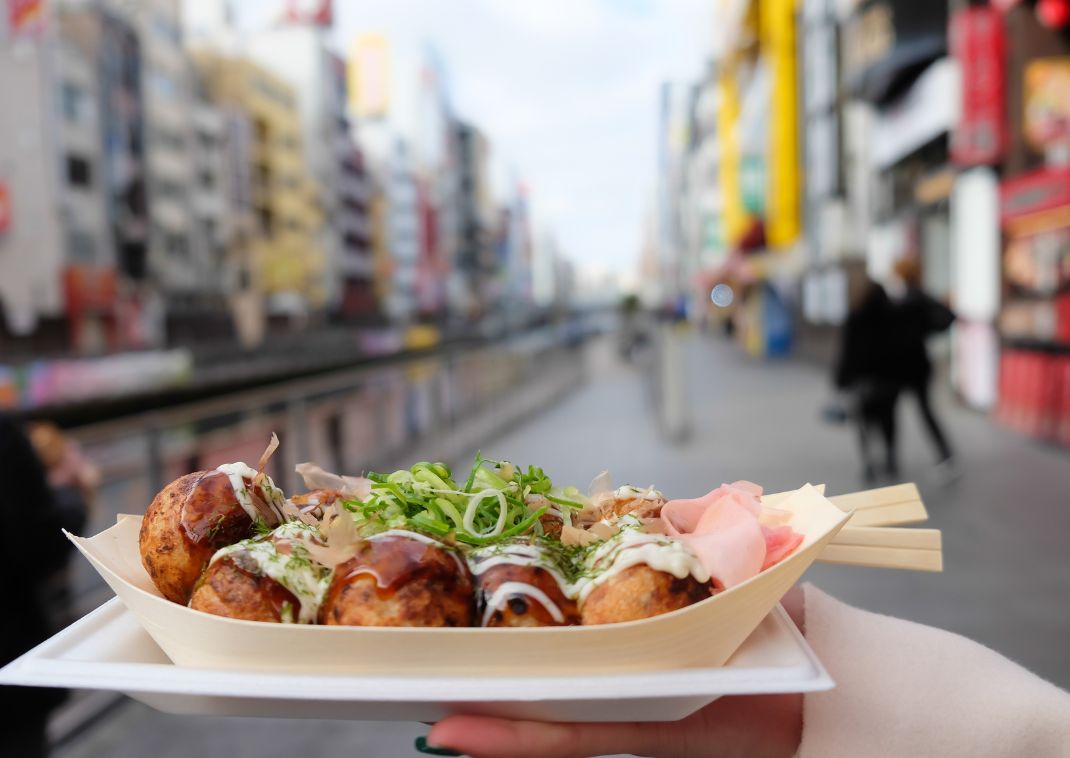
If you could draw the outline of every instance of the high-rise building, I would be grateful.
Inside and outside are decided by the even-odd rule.
[[[324,258],[319,235],[322,218],[319,191],[307,170],[302,147],[301,126],[297,98],[292,87],[265,68],[245,58],[199,49],[192,52],[208,98],[216,106],[243,114],[249,124],[248,167],[253,229],[247,244],[234,248],[236,273],[243,290],[263,294],[266,312],[282,317],[302,317],[310,310],[319,310],[325,305]]]
[[[328,307],[348,317],[368,317],[375,311],[368,211],[370,191],[362,154],[351,136],[347,104],[346,62],[330,49],[326,41],[327,28],[302,17],[251,36],[245,48],[249,57],[292,86],[296,95],[301,123],[301,138],[305,162],[311,177],[320,187],[325,222],[319,231],[320,243],[325,255],[322,285]]]
[[[142,94],[144,118],[145,173],[149,217],[147,275],[162,295],[168,319],[174,324],[198,317],[207,310],[222,311],[224,294],[221,287],[214,252],[197,244],[193,200],[196,185],[192,160],[193,120],[195,98],[191,66],[183,45],[180,0],[101,0],[105,6],[131,24],[137,34],[142,52]]]
[[[0,112],[0,184],[12,210],[0,233],[0,308],[3,312],[3,329],[13,346],[22,337],[34,351],[67,350],[93,352],[154,342],[155,330],[146,327],[141,303],[144,299],[146,214],[144,188],[140,86],[140,48],[133,30],[123,19],[94,4],[58,3],[30,26],[9,25],[0,46],[0,90],[17,106]]]
[[[494,218],[489,182],[489,143],[481,131],[471,124],[457,120],[454,125],[453,136],[455,142],[458,187],[454,196],[457,207],[457,240],[455,246],[454,268],[460,275],[464,295],[465,313],[471,317],[483,312],[486,308],[491,276],[495,271],[494,253],[491,243]]]
[[[457,223],[453,203],[455,187],[450,126],[450,107],[444,67],[433,49],[422,46],[393,45],[384,35],[369,33],[355,37],[349,53],[349,99],[354,131],[375,180],[382,212],[373,216],[382,226],[381,233],[373,232],[372,237],[386,241],[386,248],[376,252],[377,291],[389,292],[386,310],[394,319],[406,321],[418,318],[440,320],[447,305],[453,307],[458,299],[456,282],[449,274],[455,254],[453,245]]]
[[[722,196],[718,179],[719,169],[719,153],[716,127],[717,117],[717,91],[716,68],[710,63],[703,77],[692,91],[689,118],[690,124],[684,183],[687,191],[681,224],[689,287],[694,291],[703,280],[701,273],[714,271],[723,265],[727,253],[721,226]],[[696,292],[704,300],[708,292]]]

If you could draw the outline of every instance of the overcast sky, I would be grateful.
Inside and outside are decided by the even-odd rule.
[[[384,32],[398,47],[430,42],[445,61],[456,111],[485,130],[497,159],[508,164],[530,187],[536,226],[551,228],[567,254],[582,268],[632,274],[640,246],[644,215],[651,206],[655,178],[658,84],[667,80],[694,80],[699,76],[714,34],[712,0],[335,0],[338,50],[345,52],[352,37],[361,32]],[[235,0],[242,26],[254,29],[271,21],[283,0]]]

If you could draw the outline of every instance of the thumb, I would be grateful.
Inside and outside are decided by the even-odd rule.
[[[428,734],[427,743],[436,747],[453,749],[476,758],[582,758],[620,753],[647,755],[658,750],[662,725],[657,723],[594,723],[574,724],[533,722],[460,715],[446,718],[435,725]]]

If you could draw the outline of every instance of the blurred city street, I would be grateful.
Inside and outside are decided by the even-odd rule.
[[[1061,687],[1070,688],[1070,0],[0,0],[0,519],[19,525],[13,608],[0,626],[0,754],[36,757],[409,755],[424,726],[167,716],[118,694],[111,676],[82,680],[64,659],[58,679],[34,679],[26,655],[114,593],[62,535],[99,535],[120,515],[147,514],[138,552],[161,595],[192,608],[240,619],[402,626],[360,600],[355,621],[334,601],[367,577],[341,568],[374,551],[380,527],[461,546],[455,615],[420,619],[425,627],[513,623],[595,624],[661,614],[705,596],[708,590],[777,581],[776,564],[820,538],[806,516],[765,509],[744,485],[695,503],[673,503],[651,520],[621,521],[629,508],[649,509],[651,500],[628,490],[584,498],[580,490],[607,468],[618,485],[655,486],[673,500],[700,497],[723,483],[751,480],[770,494],[822,483],[831,496],[915,481],[937,533],[854,531],[841,534],[835,550],[945,561],[943,573],[814,565],[807,579],[854,606],[963,634]],[[879,713],[828,720],[839,728],[878,723],[927,747],[973,744],[914,720],[932,715],[912,699],[901,719],[853,694],[887,694],[868,676],[830,696]],[[958,704],[962,675],[981,668],[958,663],[943,677]],[[99,686],[57,704],[45,685]],[[863,677],[842,640],[824,655]],[[319,536],[291,533],[291,521],[318,519]],[[212,581],[237,566],[233,587],[219,595]],[[500,581],[486,572],[504,564],[526,576]],[[873,626],[941,635],[869,616]],[[616,592],[641,610],[589,598]],[[808,738],[739,728],[749,738]],[[705,632],[725,648],[744,635]]]
[[[690,401],[691,437],[683,444],[668,444],[660,432],[642,357],[634,364],[623,364],[605,339],[587,348],[588,382],[572,395],[482,446],[483,453],[542,466],[559,481],[585,484],[604,467],[610,467],[617,483],[654,484],[671,496],[695,496],[724,481],[748,478],[775,492],[808,482],[825,482],[831,495],[863,489],[852,429],[825,425],[818,414],[829,393],[825,368],[796,360],[758,361],[745,356],[736,345],[708,335],[685,336],[685,373]],[[1065,458],[1060,452],[1003,429],[945,396],[937,409],[946,420],[961,459],[962,477],[947,487],[933,482],[932,452],[909,402],[900,408],[903,479],[917,481],[931,514],[931,525],[944,530],[945,571],[938,575],[826,565],[812,568],[807,578],[851,604],[959,632],[982,642],[1061,686],[1070,685],[1070,664],[1065,643],[1070,607],[1053,599],[1070,596],[1070,554],[1063,545],[1070,528],[1070,509],[1065,508]],[[426,729],[420,725],[198,718],[165,715],[128,700],[55,753],[64,758],[133,758],[151,753],[158,758],[216,754],[269,758],[303,753],[309,755],[412,756],[412,740]]]

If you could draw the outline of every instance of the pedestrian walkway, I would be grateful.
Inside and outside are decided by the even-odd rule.
[[[912,406],[901,407],[902,479],[917,481],[933,517],[932,524],[944,530],[946,571],[939,575],[832,566],[813,568],[807,578],[853,604],[963,633],[992,647],[1060,685],[1070,687],[1070,663],[1066,643],[1070,628],[1070,553],[1065,544],[1070,531],[1069,454],[1040,446],[995,426],[987,418],[944,401],[939,407],[961,454],[963,477],[951,486],[939,487],[926,480],[932,456]],[[724,481],[748,478],[776,492],[808,482],[825,482],[831,495],[864,488],[850,430],[822,424],[818,411],[827,398],[825,375],[815,367],[797,362],[758,362],[745,357],[733,344],[698,335],[688,341],[685,367],[690,398],[692,435],[686,443],[671,445],[660,436],[642,370],[618,362],[605,343],[588,350],[590,382],[569,398],[484,446],[484,454],[542,466],[559,482],[584,485],[603,468],[610,468],[618,483],[654,484],[672,496],[696,496]],[[195,718],[164,715],[130,702],[57,755],[66,758],[155,756],[169,758],[193,754],[266,757],[302,755],[413,756],[412,739],[427,730],[419,725]]]

